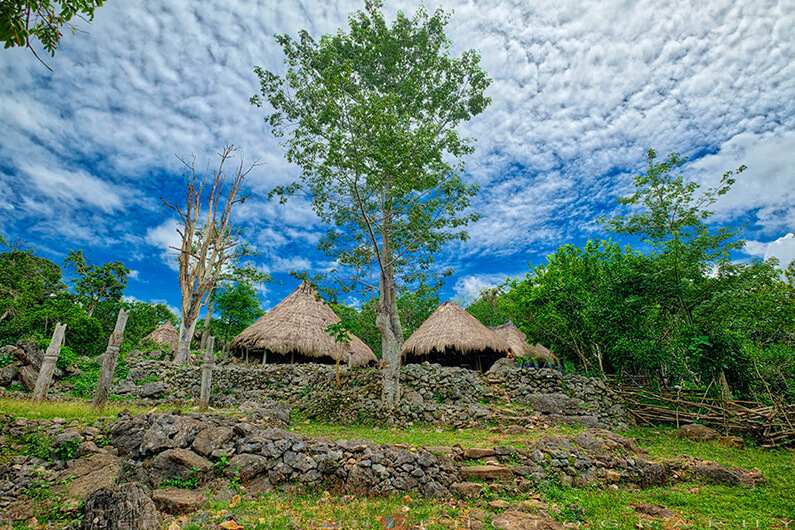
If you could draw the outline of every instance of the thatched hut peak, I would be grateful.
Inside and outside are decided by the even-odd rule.
[[[179,339],[179,332],[169,320],[167,320],[159,326],[142,340],[148,340],[168,349],[172,353],[176,351]]]
[[[512,357],[523,357],[532,359],[532,360],[545,366],[553,366],[557,364],[557,358],[554,353],[542,345],[538,344],[532,345],[528,342],[526,335],[510,321],[500,326],[492,328],[510,347]]]
[[[310,283],[303,281],[299,287],[272,309],[243,331],[232,341],[231,348],[239,354],[247,356],[253,354],[260,357],[263,363],[311,362],[329,364],[349,364],[353,366],[364,366],[376,361],[375,356],[370,348],[358,337],[352,336],[349,343],[338,343],[325,331],[328,326],[340,322],[340,318],[324,303]]]
[[[510,350],[509,345],[498,335],[479,321],[475,317],[453,302],[445,302],[437,308],[404,343],[402,354],[406,363],[427,361],[449,366],[458,366],[485,371],[498,359],[507,355]]]

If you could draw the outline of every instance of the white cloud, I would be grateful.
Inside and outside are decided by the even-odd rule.
[[[757,256],[765,259],[774,258],[778,259],[779,263],[782,268],[786,268],[795,258],[795,233],[789,233],[775,240],[767,242],[755,241],[747,241],[744,248],[745,252],[753,256]]]
[[[136,280],[138,280],[140,275],[140,273],[138,270],[134,269],[129,269],[129,273],[128,274],[129,278]]]
[[[299,272],[304,271],[308,271],[312,269],[312,264],[310,260],[306,258],[297,256],[289,257],[274,256],[271,263],[270,270],[277,272],[291,272],[295,271]]]
[[[497,273],[495,274],[487,274],[471,275],[462,277],[457,280],[453,288],[454,294],[454,300],[462,306],[467,306],[479,297],[481,293],[484,289],[496,287],[506,281],[510,276],[506,274]]]
[[[180,247],[181,241],[180,237],[177,231],[180,225],[178,221],[172,218],[155,227],[147,229],[145,240],[148,244],[158,248],[160,256],[163,262],[176,272],[179,268],[177,261],[178,253],[176,249]]]

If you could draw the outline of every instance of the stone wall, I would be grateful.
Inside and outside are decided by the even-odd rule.
[[[236,405],[248,401],[273,400],[291,405],[311,417],[348,423],[370,421],[404,424],[413,422],[436,423],[458,427],[509,424],[526,425],[536,419],[615,428],[625,426],[626,415],[612,391],[600,380],[574,375],[566,375],[552,369],[519,368],[507,359],[497,362],[487,374],[465,369],[428,364],[411,364],[401,368],[402,400],[398,411],[385,412],[380,404],[381,374],[376,368],[340,369],[340,385],[337,384],[337,369],[333,366],[317,364],[281,364],[267,365],[230,363],[217,365],[213,375],[213,405],[219,407]],[[200,368],[196,366],[177,366],[165,361],[140,361],[131,368],[128,379],[115,387],[116,394],[155,399],[192,400],[198,397],[200,385]]]

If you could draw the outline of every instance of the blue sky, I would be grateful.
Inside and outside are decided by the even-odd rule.
[[[466,178],[482,186],[473,207],[481,214],[467,242],[447,248],[439,260],[456,271],[443,287],[443,297],[467,302],[483,288],[524,272],[561,244],[605,236],[595,219],[612,211],[650,145],[663,154],[676,150],[692,159],[684,171],[704,184],[715,183],[723,171],[744,163],[750,168],[716,207],[716,222],[746,225],[746,252],[737,258],[777,256],[784,263],[795,258],[795,7],[792,3],[757,0],[700,2],[697,10],[688,2],[644,1],[496,1],[426,2],[426,7],[453,9],[449,32],[457,51],[476,46],[494,83],[488,90],[494,104],[462,130],[476,140],[477,150],[466,159]],[[184,182],[176,154],[208,163],[227,142],[239,146],[246,159],[263,162],[249,179],[251,198],[236,217],[260,255],[254,261],[275,278],[261,290],[264,306],[271,307],[296,285],[290,270],[324,271],[331,262],[314,248],[324,229],[304,197],[282,206],[265,201],[264,193],[299,176],[264,123],[262,112],[247,103],[256,88],[253,65],[280,70],[282,57],[272,35],[305,28],[315,35],[337,30],[361,2],[111,0],[77,34],[66,33],[49,73],[25,50],[0,50],[0,214],[2,232],[58,263],[71,249],[82,248],[93,262],[120,259],[134,271],[126,295],[179,306],[177,278],[168,248],[175,241],[175,221],[159,198],[177,196]],[[387,10],[414,11],[419,3],[391,1]]]

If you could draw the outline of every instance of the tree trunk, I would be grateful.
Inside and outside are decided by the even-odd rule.
[[[59,353],[64,340],[66,325],[57,323],[50,343],[45,353],[37,378],[33,395],[33,400],[39,402],[46,398],[47,393],[50,386],[53,374]]]
[[[212,317],[214,301],[215,289],[211,289],[208,296],[207,308],[202,333],[200,347],[203,351],[206,347],[207,340],[210,335],[210,328]]]
[[[189,362],[190,354],[190,347],[197,322],[196,316],[187,315],[189,316],[183,318],[183,323],[181,324],[179,341],[177,351],[174,359],[175,363],[181,364],[185,364]],[[186,325],[185,320],[189,320]]]
[[[93,401],[94,407],[101,407],[107,399],[112,382],[114,373],[123,339],[124,331],[128,317],[128,312],[120,308],[117,318],[114,330],[109,338],[107,348],[103,356],[103,362]]]
[[[381,272],[380,287],[380,294],[376,324],[382,336],[383,385],[382,402],[388,407],[393,408],[398,405],[400,398],[400,390],[399,381],[403,335],[398,313],[394,273],[393,269],[389,262],[391,255],[386,244],[383,258],[387,264]]]
[[[214,366],[214,357],[213,353],[214,347],[214,338],[211,334],[207,339],[206,346],[204,350],[204,357],[201,372],[200,403],[199,407],[201,411],[206,411],[209,407],[212,379],[212,373]]]

